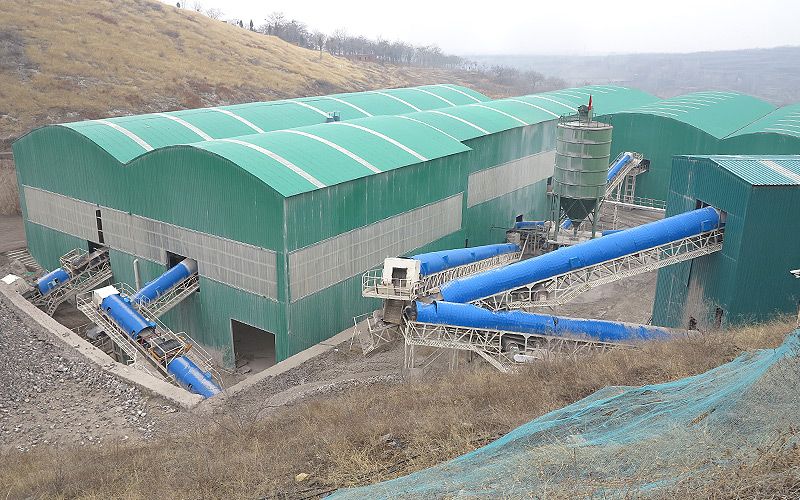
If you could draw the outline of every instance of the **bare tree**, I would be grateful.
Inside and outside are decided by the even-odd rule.
[[[198,1],[200,0],[195,0],[192,4],[192,10],[193,10],[197,12],[202,12],[203,8],[202,2]]]
[[[314,44],[314,48],[318,50],[320,54],[320,60],[322,57],[322,53],[325,47],[327,39],[327,35],[320,31],[314,31],[312,38]]]
[[[205,11],[205,12],[208,17],[212,19],[217,20],[221,19],[224,14],[224,13],[221,9],[217,8],[210,8]]]

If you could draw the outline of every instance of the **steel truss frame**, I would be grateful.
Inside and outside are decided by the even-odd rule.
[[[160,317],[176,306],[187,297],[199,289],[199,276],[195,273],[182,280],[169,290],[152,301],[145,300],[138,304],[133,304],[142,312],[152,317]]]
[[[413,346],[421,346],[468,351],[476,353],[500,371],[505,373],[511,371],[517,363],[503,351],[503,336],[512,336],[515,340],[524,337],[526,346],[534,343],[538,356],[547,359],[554,359],[560,356],[575,356],[586,352],[631,346],[624,344],[597,341],[597,340],[514,332],[408,321],[403,330],[403,334],[406,346],[406,368],[413,368],[415,364]],[[519,352],[524,355],[527,350]]]
[[[535,307],[550,307],[564,304],[584,292],[602,285],[716,252],[722,249],[724,229],[717,229],[671,242],[590,266],[585,267],[495,295],[476,300],[474,304],[494,310],[521,309]]]
[[[66,301],[71,297],[95,288],[100,284],[112,278],[111,263],[107,260],[102,260],[97,264],[87,268],[82,272],[72,276],[69,280],[51,291],[45,295],[40,295],[32,300],[33,304],[45,311],[48,315],[52,316],[60,304]]]

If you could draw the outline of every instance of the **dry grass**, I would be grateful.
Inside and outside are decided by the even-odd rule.
[[[12,452],[0,457],[0,492],[8,492],[11,498],[30,496],[104,498],[112,497],[139,498],[170,496],[184,498],[251,498],[261,495],[285,495],[293,497],[343,486],[371,483],[411,472],[467,452],[531,419],[582,398],[607,385],[637,385],[667,381],[699,373],[733,359],[740,351],[779,345],[794,323],[787,321],[693,339],[648,344],[637,350],[611,352],[583,358],[534,365],[519,374],[505,375],[489,371],[461,372],[434,379],[394,385],[375,385],[348,390],[338,395],[319,399],[260,418],[257,409],[232,402],[222,411],[210,417],[187,416],[175,424],[170,436],[145,445],[120,444],[100,449],[42,450],[26,454]],[[303,471],[311,477],[302,483],[295,482],[294,476]]]
[[[210,19],[188,9],[179,9],[154,0],[56,0],[48,2],[29,2],[25,0],[4,0],[3,21],[0,27],[0,141],[8,141],[41,124],[117,115],[231,103],[439,82],[466,83],[486,87],[495,94],[507,94],[510,90],[477,73],[416,69],[355,62],[291,45],[275,37],[258,34]]]

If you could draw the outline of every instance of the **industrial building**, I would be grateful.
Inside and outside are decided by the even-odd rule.
[[[716,154],[726,152],[722,144],[724,139],[776,109],[773,105],[753,97],[732,92],[708,91],[688,94],[649,103],[614,114],[611,120],[614,126],[612,157],[623,151],[641,151],[650,161],[650,169],[636,180],[636,197],[664,202],[668,194],[673,155],[686,154]],[[800,153],[800,149],[787,148],[779,154]],[[739,151],[769,154],[777,154],[770,151]]]
[[[724,244],[720,252],[663,268],[659,271],[653,311],[653,324],[679,328],[694,327],[703,329],[769,320],[777,314],[796,314],[800,294],[800,280],[794,279],[789,270],[797,268],[800,255],[800,219],[796,216],[800,203],[800,156],[681,156],[674,158],[666,217],[707,205],[716,207],[725,213]]]
[[[719,153],[728,154],[748,154],[785,155],[800,154],[800,103],[780,108],[727,136],[722,142]]]
[[[593,115],[614,124],[612,151],[640,151],[652,160],[637,189],[637,195],[658,197],[659,184],[668,182],[671,169],[663,162],[675,153],[718,148],[722,139],[774,109],[753,98],[730,93],[708,92],[662,101],[648,93],[622,87],[597,85],[497,100],[458,86],[436,85],[107,119],[48,126],[33,131],[13,144],[29,251],[48,270],[59,266],[59,258],[74,249],[106,248],[114,282],[142,285],[186,259],[196,264],[199,287],[159,318],[169,330],[188,333],[227,367],[240,355],[254,353],[274,364],[351,326],[353,317],[376,309],[380,301],[362,296],[362,274],[379,266],[388,257],[503,242],[514,219],[542,220],[551,214],[547,187],[556,163],[556,123],[593,97]],[[745,136],[773,127],[766,122]]]
[[[151,280],[186,256],[197,261],[201,290],[161,318],[174,331],[185,331],[231,365],[237,343],[269,354],[279,361],[348,327],[355,315],[369,311],[377,302],[359,297],[361,273],[380,264],[385,257],[416,251],[501,241],[508,223],[517,215],[543,216],[546,209],[546,184],[553,171],[554,123],[559,115],[572,112],[594,93],[598,109],[610,113],[656,99],[644,93],[624,88],[598,86],[489,102],[467,89],[431,85],[422,92],[407,89],[141,116],[50,126],[33,131],[13,144],[30,253],[46,268],[56,268],[59,257],[74,248],[108,246],[114,282],[136,283],[132,262],[138,258],[141,282]],[[409,111],[397,105],[403,100],[419,110],[397,118],[376,114]],[[433,93],[457,105],[431,110],[437,100]],[[356,119],[355,111],[373,116]]]

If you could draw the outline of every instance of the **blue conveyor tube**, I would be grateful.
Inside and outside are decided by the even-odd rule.
[[[514,229],[530,229],[544,226],[547,221],[521,221],[515,222]]]
[[[173,287],[178,283],[197,272],[197,263],[192,259],[187,258],[168,270],[160,276],[154,280],[149,282],[132,296],[131,299],[134,303],[139,304],[152,301],[162,295]]]
[[[204,373],[198,366],[185,356],[181,356],[171,360],[167,366],[168,372],[174,375],[180,384],[190,391],[203,396],[209,398],[219,393],[220,389],[212,380],[211,374],[207,372]]]
[[[712,230],[719,226],[720,220],[718,211],[712,207],[705,207],[671,217],[560,249],[537,257],[449,282],[441,287],[440,292],[443,300],[450,302],[469,302],[510,290],[574,270],[627,255]]]
[[[136,340],[143,333],[148,330],[154,331],[156,326],[153,322],[147,320],[137,311],[132,307],[130,299],[119,294],[115,294],[105,297],[101,303],[101,307],[108,315],[131,339]]]
[[[503,254],[517,252],[519,251],[519,247],[514,244],[507,243],[481,246],[468,248],[455,249],[431,252],[415,255],[409,258],[420,261],[420,271],[421,275],[430,275],[451,268],[475,262]]]
[[[614,178],[616,177],[619,172],[628,162],[632,160],[632,155],[629,153],[625,153],[622,157],[613,164],[610,168],[607,175],[607,183],[611,183]]]
[[[515,332],[523,334],[535,334],[555,336],[584,335],[598,341],[613,342],[662,339],[670,336],[670,332],[662,328],[618,322],[587,319],[578,319],[513,311],[495,312],[469,304],[438,302],[427,304],[417,301],[413,304],[416,311],[416,321],[423,323],[441,324],[471,328],[488,329]]]
[[[62,268],[58,268],[37,279],[37,287],[40,293],[44,295],[56,288],[70,279],[70,275]]]

